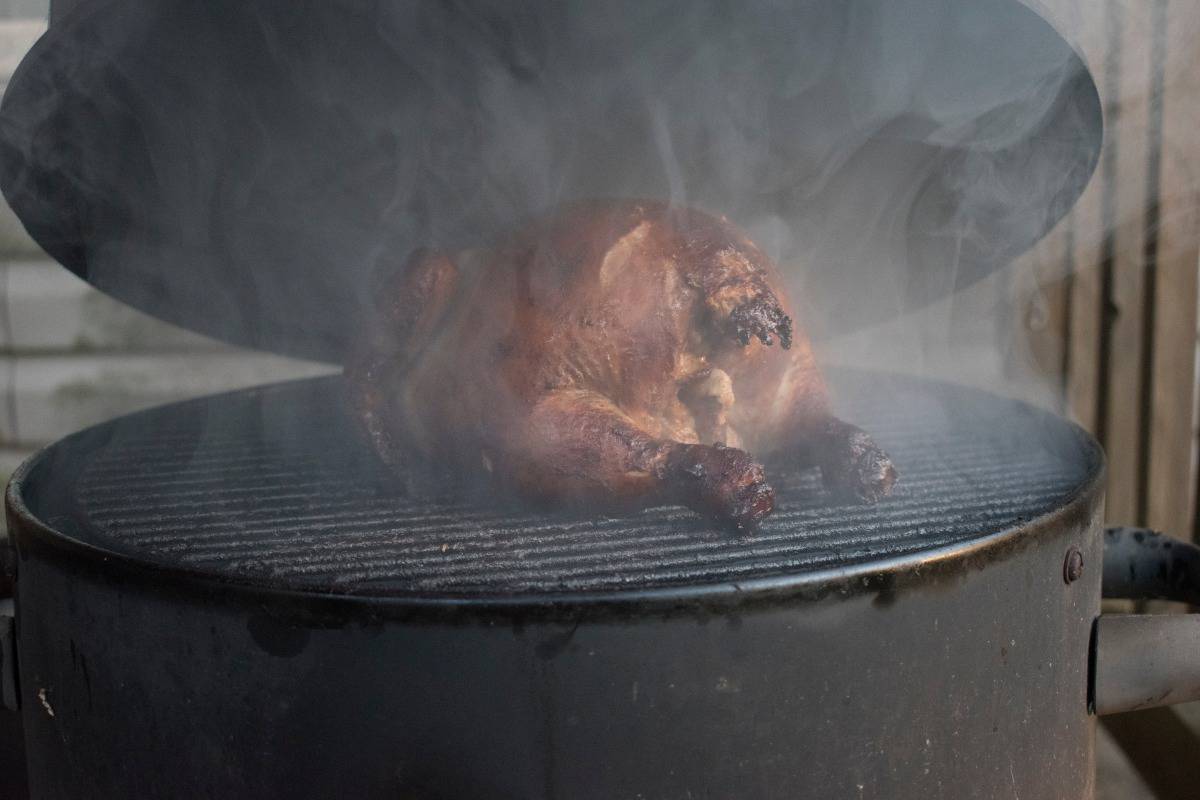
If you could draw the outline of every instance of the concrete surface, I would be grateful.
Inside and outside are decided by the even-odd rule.
[[[66,434],[125,413],[186,398],[330,372],[333,368],[299,362],[267,354],[231,350],[211,353],[126,354],[116,353],[0,356],[0,375],[5,375],[4,395],[0,405],[0,445],[34,447],[57,439]]]
[[[222,349],[223,345],[211,339],[161,322],[94,290],[86,283],[52,261],[43,257],[0,260],[0,318],[6,322],[0,326],[0,349],[25,353],[125,351],[130,352]]]
[[[1096,750],[1097,771],[1096,778],[1096,800],[1155,800],[1154,796],[1113,740],[1103,729],[1099,728],[1097,733]]]

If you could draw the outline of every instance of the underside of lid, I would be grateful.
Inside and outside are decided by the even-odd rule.
[[[358,325],[380,256],[429,245],[451,249],[485,246],[523,220],[586,197],[656,197],[730,216],[780,262],[819,334],[847,331],[892,318],[972,283],[1038,240],[1073,204],[1094,170],[1103,129],[1096,88],[1077,54],[1042,18],[1015,0],[813,0],[781,6],[767,2],[376,3],[354,0],[287,2],[116,0],[84,4],[45,35],[18,69],[0,110],[0,185],[37,243],[100,290],[166,320],[238,344],[327,361],[341,361]]]

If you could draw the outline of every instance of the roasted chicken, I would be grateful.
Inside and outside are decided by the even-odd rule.
[[[777,267],[733,224],[698,211],[633,201],[583,204],[535,224],[489,250],[451,254],[429,251],[381,260],[375,307],[346,371],[353,405],[373,446],[384,461],[398,466],[411,451],[489,479],[495,486],[528,499],[613,510],[679,502],[724,525],[749,530],[774,510],[775,497],[760,463],[751,454],[783,457],[798,465],[820,467],[826,487],[840,495],[871,503],[889,492],[898,475],[891,462],[862,430],[831,415],[826,387],[803,329],[795,324]]]

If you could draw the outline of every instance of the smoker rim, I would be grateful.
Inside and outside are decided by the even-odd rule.
[[[266,595],[320,612],[365,609],[373,616],[393,618],[440,618],[467,616],[577,617],[586,613],[627,615],[631,613],[709,610],[714,611],[792,600],[817,600],[827,597],[875,593],[880,601],[888,601],[912,582],[921,584],[981,568],[1033,543],[1043,531],[1066,529],[1088,521],[1102,500],[1106,469],[1105,452],[1093,437],[1073,422],[1046,411],[1074,432],[1089,463],[1088,476],[1058,507],[1018,525],[963,542],[840,567],[748,579],[666,587],[578,592],[520,592],[509,595],[472,595],[433,592],[327,591],[301,589],[265,578],[219,576],[197,569],[153,562],[76,539],[39,520],[22,497],[28,476],[58,443],[47,445],[24,462],[14,473],[5,491],[5,502],[18,555],[15,578],[19,586],[20,564],[32,553],[121,574],[128,581],[198,592],[210,599],[247,595]],[[245,389],[159,406],[155,409],[239,394]],[[270,384],[275,387],[314,379],[301,379]]]

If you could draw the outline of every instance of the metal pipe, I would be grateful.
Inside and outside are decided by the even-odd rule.
[[[1105,530],[1102,590],[1104,598],[1135,599],[1164,599],[1200,605],[1200,549],[1192,544],[1148,529],[1127,527],[1112,527]]]
[[[1200,615],[1105,615],[1098,618],[1095,630],[1094,709],[1096,714],[1102,715],[1191,701],[1200,699]]]
[[[1185,702],[1200,699],[1200,616],[1193,614],[1161,614],[1157,615],[1102,615],[1094,626],[1091,703],[1096,714],[1102,715]],[[1102,594],[1107,598],[1140,599],[1163,599],[1200,605],[1200,547],[1149,530],[1133,528],[1110,528],[1105,533]]]

